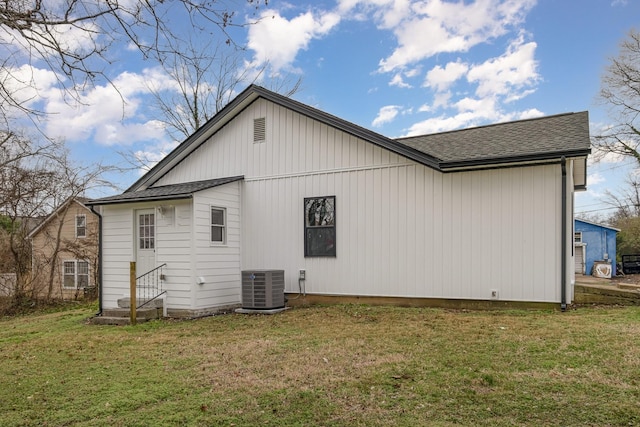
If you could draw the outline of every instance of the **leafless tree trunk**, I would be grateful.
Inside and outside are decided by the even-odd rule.
[[[62,232],[64,225],[66,216],[70,205],[66,204],[60,211],[56,211],[55,218],[56,222],[55,233],[57,233],[53,236],[53,250],[48,260],[44,260],[46,265],[48,266],[49,272],[47,282],[47,289],[46,300],[51,300],[54,288],[55,277],[58,272],[57,267],[59,264],[59,255],[62,242]]]

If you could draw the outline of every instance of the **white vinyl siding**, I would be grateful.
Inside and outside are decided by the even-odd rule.
[[[175,224],[164,227],[159,222],[157,231],[158,263],[167,262],[167,284],[172,308],[204,308],[239,302],[241,269],[284,269],[287,292],[298,292],[298,270],[306,269],[306,293],[345,295],[490,299],[492,289],[497,289],[501,300],[560,302],[561,218],[561,167],[557,164],[450,173],[439,172],[260,98],[153,185],[163,185],[242,175],[245,180],[198,192],[190,203],[177,207]],[[336,257],[304,258],[303,198],[327,195],[336,196]],[[127,215],[124,208],[108,207],[105,222],[105,283],[117,277],[127,284],[132,230],[130,207]],[[226,246],[211,245],[211,206],[226,208]],[[253,119],[265,117],[265,143],[253,143]],[[567,204],[568,246],[572,244],[571,203]],[[572,167],[568,164],[567,200],[572,198]],[[105,293],[106,302],[117,292],[110,288]],[[569,246],[568,279],[573,260]],[[195,284],[197,276],[206,279],[202,285]],[[110,269],[116,260],[125,261]]]
[[[191,244],[192,206],[191,201],[171,201],[171,208],[166,210],[165,214],[156,213],[154,221],[156,261],[157,265],[166,264],[163,270],[166,279],[163,283],[164,289],[168,291],[166,302],[169,308],[190,309],[192,304],[191,282],[192,278],[192,248]],[[106,309],[116,307],[118,299],[129,296],[129,263],[135,259],[134,247],[139,243],[135,241],[135,216],[138,211],[145,209],[153,209],[164,205],[159,202],[134,204],[108,205],[104,207],[103,226],[103,304]]]
[[[103,258],[102,273],[102,289],[103,307],[108,308],[117,307],[117,300],[129,295],[129,267],[134,258],[135,239],[134,238],[135,232],[134,219],[131,205],[108,205],[103,207],[103,223],[102,227],[103,237],[102,254]]]
[[[213,188],[196,193],[194,197],[194,211],[195,221],[193,250],[194,260],[193,282],[194,296],[193,304],[195,309],[229,305],[240,303],[240,207],[241,182],[235,182]],[[211,209],[222,209],[224,213],[224,223],[225,245],[213,244],[210,239],[211,233]],[[201,285],[195,284],[197,276],[205,279],[205,283]]]
[[[443,174],[309,118],[259,99],[156,183],[162,185],[220,177],[243,175],[243,247],[242,269],[266,268],[286,269],[287,291],[298,292],[297,273],[301,267],[307,270],[306,289],[309,293],[478,299],[490,299],[490,289],[498,289],[503,300],[560,302],[560,165],[535,166]],[[336,222],[337,258],[304,258],[303,198],[335,194],[338,207]],[[253,119],[265,117],[268,144],[253,144]]]
[[[477,299],[490,299],[490,289],[498,289],[502,300],[559,302],[560,250],[560,206],[559,165],[448,174],[442,174],[419,165],[414,165],[268,180],[246,180],[243,195],[245,238],[243,242],[243,269],[285,268],[288,292],[297,292],[297,270],[306,268],[306,289],[307,293]],[[337,258],[305,258],[301,200],[316,194],[335,194],[338,207],[336,220],[337,234]]]
[[[167,209],[168,213],[156,215],[157,219],[156,232],[156,251],[157,265],[167,264],[163,269],[166,279],[163,283],[163,288],[167,290],[166,301],[168,307],[180,309],[190,309],[193,303],[192,298],[192,290],[193,250],[192,246],[193,206],[191,200],[179,200],[164,203],[172,205],[174,209]],[[162,206],[163,202],[158,204]]]
[[[210,218],[211,230],[210,228],[211,242],[213,244],[224,245],[226,242],[226,209],[217,207],[211,207],[210,214]]]
[[[359,168],[367,168],[410,163],[407,159],[309,118],[263,100],[258,100],[195,151],[185,160],[159,180],[155,186],[223,177],[243,175],[246,177],[263,178],[314,173],[322,173]],[[262,117],[266,119],[266,139],[269,143],[253,143],[253,120]]]

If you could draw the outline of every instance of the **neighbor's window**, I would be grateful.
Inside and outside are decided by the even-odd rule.
[[[305,243],[305,257],[336,257],[336,251],[335,205],[335,196],[304,198],[304,205]]]
[[[582,232],[575,232],[574,235],[574,242],[577,243],[582,243]]]
[[[86,237],[86,215],[76,215],[75,220],[76,218],[75,230],[76,228],[76,237],[81,238]]]
[[[226,244],[226,209],[222,208],[212,207],[211,210],[211,242],[215,244]]]
[[[77,260],[63,261],[63,287],[73,289],[89,287],[89,264],[87,261]]]

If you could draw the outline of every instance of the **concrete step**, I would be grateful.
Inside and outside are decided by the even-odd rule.
[[[144,305],[144,308],[162,308],[164,300],[163,298],[157,298],[149,301],[149,299],[140,298],[136,300],[136,305],[139,306],[145,302],[150,301]],[[126,308],[126,309],[130,308],[130,297],[124,297],[126,298],[121,298],[117,300],[118,307],[121,308]]]
[[[621,289],[631,290],[640,291],[640,285],[636,284],[626,283],[618,283],[617,286]]]
[[[110,309],[103,309],[103,310],[100,316],[93,317],[90,321],[91,324],[107,325],[130,325],[130,310],[127,308],[112,308]],[[136,310],[136,323],[143,323],[152,320],[162,318],[162,308],[141,308]]]
[[[136,319],[156,319],[162,317],[162,309],[154,308],[140,308],[136,310]],[[103,309],[102,316],[107,317],[115,317],[130,318],[130,308],[113,308],[111,309]]]

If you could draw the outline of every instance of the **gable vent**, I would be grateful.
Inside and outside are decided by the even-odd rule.
[[[254,119],[254,142],[264,141],[265,140],[266,128],[266,121],[264,117],[260,118]]]

